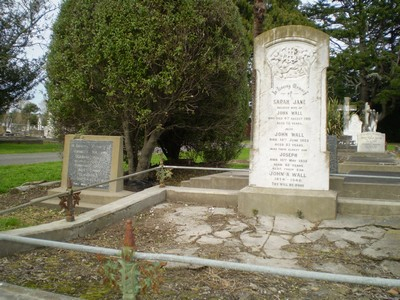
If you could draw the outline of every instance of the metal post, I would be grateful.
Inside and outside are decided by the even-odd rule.
[[[73,195],[72,185],[72,181],[70,177],[68,177],[67,182],[67,189],[69,193],[68,195],[67,202],[66,222],[71,222],[75,220],[74,214]]]
[[[65,210],[66,216],[66,221],[69,222],[75,221],[74,211],[75,209],[75,205],[79,205],[80,196],[78,195],[82,192],[74,192],[72,188],[73,184],[71,179],[70,176],[67,180],[67,195],[59,196],[60,200],[60,201],[59,205]]]

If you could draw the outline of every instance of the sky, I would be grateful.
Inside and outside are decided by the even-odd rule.
[[[43,34],[44,40],[40,41],[40,45],[27,49],[27,56],[31,58],[36,58],[40,57],[46,53],[51,40],[51,29],[47,29]],[[46,90],[43,83],[40,83],[33,91],[33,99],[30,100],[34,103],[44,112],[45,110]],[[51,27],[55,20],[59,11],[59,7],[62,0],[49,0],[57,9],[49,14],[43,21],[51,28]]]
[[[47,48],[51,40],[51,29],[50,29],[44,32],[44,40],[41,45],[28,49],[27,54],[28,56],[33,58],[41,56],[47,52]],[[40,83],[33,91],[33,97],[30,102],[36,103],[43,113],[46,109],[45,101],[47,96],[45,87],[43,83]],[[59,10],[57,9],[48,16],[45,21],[50,28],[51,28],[53,23],[56,19]],[[62,0],[49,0],[54,6],[59,8],[61,4]],[[315,0],[303,0],[302,3],[310,3],[315,2]]]

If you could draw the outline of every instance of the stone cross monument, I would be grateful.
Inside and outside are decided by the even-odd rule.
[[[293,213],[299,211],[306,217],[310,219],[332,218],[336,217],[336,193],[329,191],[329,154],[326,147],[326,73],[329,56],[329,36],[313,28],[302,26],[284,26],[265,32],[257,37],[254,44],[254,54],[256,74],[256,95],[253,107],[253,136],[250,165],[249,186],[243,190],[239,199],[239,210],[246,214],[255,210],[266,214]]]

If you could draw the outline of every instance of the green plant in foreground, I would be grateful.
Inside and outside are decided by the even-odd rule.
[[[147,293],[151,290],[157,292],[160,284],[162,280],[161,276],[164,269],[163,268],[165,264],[161,262],[150,262],[148,261],[135,259],[134,240],[131,227],[132,222],[129,219],[126,226],[124,246],[121,252],[121,257],[117,258],[111,258],[106,261],[103,267],[104,274],[106,278],[106,281],[110,282],[113,287],[119,287],[119,288],[123,295],[124,300],[130,300],[135,299],[138,295]],[[127,238],[127,232],[129,236]]]

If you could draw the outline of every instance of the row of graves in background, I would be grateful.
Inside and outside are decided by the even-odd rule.
[[[41,114],[38,114],[37,125],[32,125],[28,119],[26,124],[20,124],[14,123],[10,115],[6,117],[1,124],[0,135],[7,136],[25,136],[45,138],[54,138],[54,128],[53,123],[50,118],[47,125],[43,125],[43,118]]]
[[[381,153],[385,152],[385,134],[376,131],[379,119],[379,112],[373,109],[371,109],[369,104],[365,103],[362,115],[363,115],[363,121],[361,121],[359,115],[355,113],[358,109],[354,106],[350,105],[350,98],[346,97],[344,100],[344,105],[339,106],[339,110],[343,112],[343,134],[338,141],[338,149],[343,150],[351,150],[359,152],[366,152]]]

